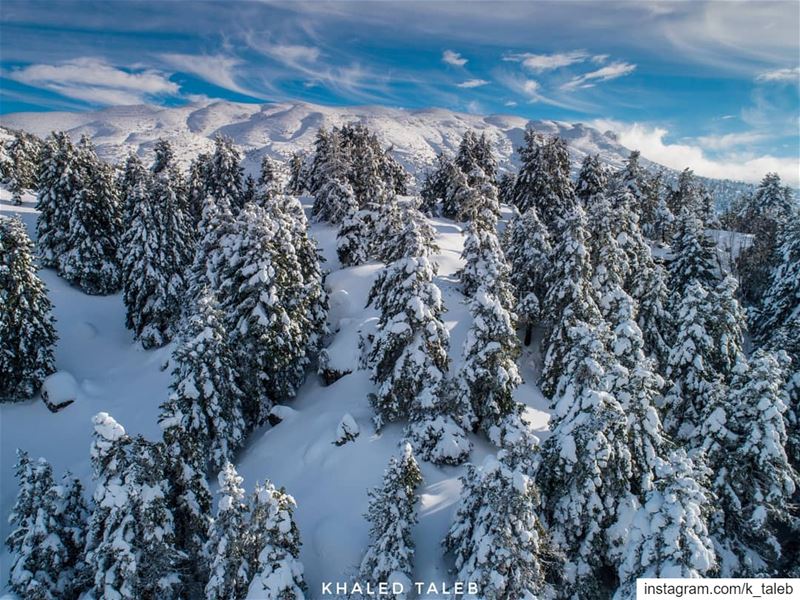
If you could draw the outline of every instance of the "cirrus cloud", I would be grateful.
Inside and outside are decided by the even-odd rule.
[[[636,68],[635,64],[624,62],[615,62],[596,70],[577,76],[561,86],[563,90],[573,90],[579,88],[593,87],[597,82],[612,80],[632,73]]]
[[[463,88],[475,88],[484,86],[489,84],[490,82],[486,80],[480,79],[470,79],[463,82],[456,84],[456,87]]]
[[[155,69],[133,70],[125,70],[112,65],[102,60],[90,57],[83,57],[57,64],[33,64],[20,68],[10,69],[3,74],[10,79],[30,86],[48,90],[66,97],[97,105],[129,105],[146,103],[155,99],[178,94],[180,87],[169,79],[168,75]]]

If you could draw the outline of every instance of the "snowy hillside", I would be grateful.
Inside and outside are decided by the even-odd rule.
[[[375,435],[366,394],[373,388],[367,371],[356,370],[358,331],[374,325],[376,310],[365,308],[367,293],[382,264],[377,262],[340,270],[335,250],[335,227],[317,223],[310,229],[325,254],[331,305],[329,323],[339,368],[351,367],[355,372],[326,387],[312,374],[278,426],[254,432],[237,465],[249,492],[257,482],[268,478],[292,494],[298,502],[296,517],[303,543],[301,555],[310,589],[316,592],[323,581],[339,581],[357,565],[368,542],[368,523],[362,518],[368,504],[367,489],[379,484],[389,457],[397,452],[403,425],[391,424]],[[40,270],[53,302],[59,340],[56,352],[56,368],[74,376],[78,386],[74,404],[51,415],[39,398],[19,404],[0,404],[0,513],[8,516],[18,491],[13,469],[17,447],[28,451],[32,457],[47,457],[57,474],[69,469],[92,490],[89,456],[93,414],[108,411],[129,433],[159,439],[158,406],[167,398],[170,368],[163,369],[173,347],[144,352],[125,327],[125,308],[120,294],[105,297],[89,296],[65,283],[52,269]],[[450,580],[440,544],[450,524],[460,492],[461,467],[437,467],[421,461],[423,476],[419,524],[415,528],[417,580],[437,582]],[[461,349],[471,320],[454,273],[461,267],[462,226],[442,218],[434,221],[441,252],[435,259],[440,267],[437,279],[447,310],[443,318],[451,336],[450,356],[454,373],[461,363]],[[547,435],[546,402],[536,386],[531,355],[521,359],[526,382],[516,390],[515,397],[528,406],[526,417],[543,440]],[[27,195],[21,208],[10,205],[8,191],[0,190],[0,216],[19,215],[35,238],[34,197]],[[356,440],[341,447],[333,445],[340,420],[349,412],[362,432]],[[472,461],[480,463],[485,455],[495,451],[480,436],[473,436]],[[9,555],[3,547],[0,581],[8,582]],[[0,538],[5,539],[10,528],[5,518],[0,521]]]
[[[432,164],[436,154],[442,150],[454,155],[464,131],[473,129],[489,138],[501,169],[516,170],[518,158],[515,151],[522,143],[527,120],[519,116],[501,115],[484,116],[437,109],[406,110],[374,106],[356,107],[330,107],[299,102],[257,105],[226,102],[204,102],[173,108],[146,106],[115,107],[93,112],[75,113],[23,113],[3,115],[0,124],[11,129],[22,129],[44,138],[53,130],[67,130],[74,139],[86,134],[95,142],[100,157],[110,161],[122,161],[131,150],[148,157],[159,137],[171,141],[184,165],[197,154],[213,150],[213,137],[218,134],[229,136],[245,153],[245,168],[254,173],[264,154],[286,161],[293,152],[311,148],[317,130],[355,122],[363,123],[375,132],[383,145],[393,147],[396,157],[415,176]],[[606,163],[615,168],[621,167],[631,150],[621,145],[611,132],[603,132],[584,124],[537,120],[532,122],[536,130],[548,134],[557,134],[568,141],[573,165],[573,176],[586,154],[599,154]],[[753,186],[739,182],[704,179],[703,183],[716,193],[718,205],[725,206],[729,200]],[[667,180],[671,183],[677,176],[677,172],[667,169]],[[644,166],[660,167],[645,160]]]

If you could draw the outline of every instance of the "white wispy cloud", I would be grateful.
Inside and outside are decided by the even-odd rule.
[[[462,57],[460,53],[453,51],[448,49],[443,52],[442,57],[443,62],[450,65],[455,66],[463,67],[468,61],[467,59]]]
[[[762,82],[795,82],[800,83],[800,67],[796,67],[792,68],[785,68],[768,71],[762,73],[757,76],[755,80]]]
[[[592,87],[597,82],[612,80],[632,73],[636,68],[635,64],[623,62],[615,62],[596,70],[577,76],[561,86],[562,90],[572,90],[583,87]]]
[[[470,79],[463,82],[456,84],[457,87],[462,88],[475,88],[487,85],[491,82],[481,79]]]
[[[99,105],[125,105],[145,103],[155,98],[176,95],[179,91],[179,86],[168,78],[168,74],[152,69],[131,71],[118,68],[100,59],[88,57],[84,57],[53,65],[45,64],[33,64],[22,68],[12,69],[4,73],[8,78],[30,86],[55,92],[63,96]]]
[[[194,75],[209,83],[225,89],[246,95],[255,96],[254,92],[243,87],[236,81],[235,71],[238,66],[242,65],[242,61],[238,58],[221,54],[211,55],[199,55],[170,53],[160,54],[160,58],[176,70]]]
[[[744,151],[732,151],[711,159],[699,144],[666,142],[665,138],[669,132],[666,128],[638,123],[627,123],[605,120],[596,120],[590,124],[603,131],[610,130],[617,134],[618,141],[628,148],[640,150],[643,156],[668,167],[679,170],[688,167],[692,169],[699,175],[714,178],[740,180],[757,183],[768,172],[777,172],[786,183],[796,187],[800,185],[800,174],[797,169],[797,159],[767,155],[757,155]]]
[[[505,55],[502,60],[509,62],[519,62],[527,69],[536,73],[541,73],[545,71],[553,70],[584,62],[591,56],[584,51],[576,51],[547,54],[519,53],[514,53]]]
[[[696,143],[703,148],[710,150],[726,150],[736,146],[758,143],[767,140],[770,136],[764,133],[752,131],[741,132],[717,135],[700,136],[695,139]]]
[[[311,46],[292,44],[262,44],[261,49],[264,53],[269,55],[276,59],[291,63],[298,62],[315,62],[319,59],[321,52],[319,48]]]

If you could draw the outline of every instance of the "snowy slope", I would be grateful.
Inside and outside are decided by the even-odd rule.
[[[396,453],[403,426],[390,424],[378,436],[373,430],[367,395],[373,388],[367,373],[356,369],[358,329],[373,325],[377,313],[364,307],[371,283],[382,266],[379,262],[341,270],[335,255],[335,228],[314,224],[312,231],[327,259],[328,289],[337,300],[329,318],[337,357],[349,357],[354,372],[326,388],[312,373],[280,425],[255,432],[237,463],[248,490],[265,477],[286,488],[298,501],[296,516],[303,542],[301,556],[313,596],[317,597],[322,581],[343,581],[351,568],[356,566],[368,541],[368,524],[362,517],[367,507],[367,488],[379,484],[390,455]],[[56,354],[57,368],[72,374],[78,382],[78,400],[57,414],[50,413],[39,399],[0,408],[0,538],[8,535],[6,518],[17,494],[13,468],[16,447],[47,458],[59,474],[68,469],[80,477],[92,493],[88,448],[91,440],[91,416],[100,411],[107,411],[131,433],[157,438],[158,405],[166,398],[170,372],[160,369],[169,358],[170,348],[143,352],[125,328],[122,296],[90,297],[67,285],[51,270],[40,271],[53,300],[59,338]],[[425,481],[421,489],[420,521],[415,531],[417,550],[415,579],[427,581],[448,581],[448,566],[442,557],[440,543],[449,525],[460,490],[458,478],[464,467],[436,467],[422,462]],[[454,274],[462,265],[459,256],[463,242],[460,225],[446,220],[434,220],[441,252],[435,259],[440,266],[438,280],[447,309],[443,319],[451,333],[452,370],[457,370],[461,361],[461,347],[471,320]],[[542,438],[548,434],[544,397],[532,383],[536,379],[530,354],[522,359],[522,370],[527,382],[517,390],[516,398],[529,406],[525,415]],[[355,441],[338,448],[333,443],[338,423],[346,412],[353,415],[362,433]],[[20,214],[33,235],[36,215],[29,195],[23,207],[10,206],[8,192],[0,189],[0,214]],[[494,449],[476,436],[472,460],[477,462]],[[0,582],[8,581],[8,553],[0,552]]]

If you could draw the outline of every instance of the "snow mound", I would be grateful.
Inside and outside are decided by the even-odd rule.
[[[66,402],[70,402],[76,399],[78,391],[78,385],[74,376],[70,373],[66,371],[57,371],[45,379],[42,385],[41,392],[42,398],[48,403],[54,405],[59,405]]]

